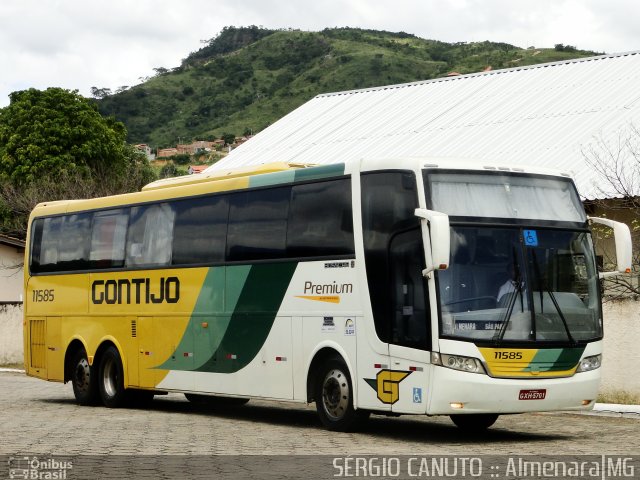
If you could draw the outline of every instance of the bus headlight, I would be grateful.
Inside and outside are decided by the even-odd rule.
[[[576,373],[585,372],[597,369],[601,366],[602,355],[601,354],[587,357],[581,360]]]
[[[457,355],[451,355],[434,352],[431,355],[431,363],[456,370],[472,373],[477,373],[482,374],[486,373],[482,364],[479,360],[475,358]]]

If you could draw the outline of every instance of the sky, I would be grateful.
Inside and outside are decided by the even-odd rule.
[[[423,38],[451,42],[495,41],[508,43],[524,48],[532,46],[550,48],[559,43],[597,52],[616,53],[640,50],[640,30],[637,26],[640,10],[639,0],[321,0],[61,0],[0,0],[0,108],[8,106],[10,92],[31,88],[64,87],[90,97],[91,87],[116,89],[141,83],[145,77],[152,76],[155,68],[172,68],[180,65],[181,60],[218,34],[224,27],[257,25],[267,28],[289,28],[312,31],[345,26],[398,32],[403,31]]]

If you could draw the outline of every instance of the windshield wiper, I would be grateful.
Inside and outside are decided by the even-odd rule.
[[[548,294],[553,304],[557,311],[566,331],[569,341],[573,344],[577,344],[576,340],[573,337],[568,326],[568,323],[560,307],[554,294],[550,289],[547,282],[545,277],[542,277],[537,259],[536,251],[532,249],[532,254],[534,262],[534,267],[535,273],[539,280],[539,284],[541,293],[541,303],[540,307],[542,312],[543,308],[542,288]]]
[[[507,308],[504,315],[499,332],[495,335],[493,339],[497,347],[501,343],[503,339],[510,321],[517,297],[519,296],[521,300],[521,307],[524,311],[522,291],[523,292],[522,280],[519,266],[518,265],[516,253],[514,249],[513,256],[513,264],[516,275],[514,289],[508,301]]]

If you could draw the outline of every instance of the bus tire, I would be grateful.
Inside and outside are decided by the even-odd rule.
[[[244,405],[249,402],[249,398],[242,398],[230,397],[216,396],[197,394],[185,393],[184,395],[189,402],[195,405],[213,407],[239,407]]]
[[[72,359],[72,364],[71,381],[75,398],[78,404],[84,406],[97,405],[99,398],[98,384],[97,377],[97,367],[89,365],[85,349],[78,349]]]
[[[369,411],[355,410],[353,404],[353,389],[347,366],[342,359],[333,357],[329,359],[319,368],[316,383],[315,399],[317,412],[323,425],[329,430],[345,432],[354,430],[358,427],[368,418]]]
[[[462,430],[468,432],[480,432],[484,431],[493,425],[496,421],[499,415],[497,414],[456,414],[450,416],[451,419],[456,426]]]
[[[127,393],[124,387],[124,373],[122,363],[119,352],[114,346],[110,346],[104,352],[100,360],[98,381],[101,401],[107,408],[118,408],[124,405],[127,400]]]

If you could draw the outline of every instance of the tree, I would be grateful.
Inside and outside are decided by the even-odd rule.
[[[101,99],[106,98],[112,94],[111,89],[107,88],[99,88],[94,86],[90,88],[91,94],[94,98]]]
[[[9,106],[0,111],[0,231],[24,238],[26,231],[26,222],[29,212],[38,202],[65,199],[84,198],[135,191],[155,177],[145,156],[126,143],[126,130],[123,124],[114,119],[101,116],[93,102],[79,95],[77,91],[71,91],[58,88],[50,88],[44,91],[33,89],[11,93]]]
[[[607,139],[602,136],[595,138],[593,143],[582,152],[587,164],[597,172],[602,180],[598,187],[600,198],[609,200],[596,200],[592,202],[604,212],[617,217],[621,211],[631,215],[630,225],[634,249],[632,261],[634,272],[631,276],[620,276],[608,278],[605,285],[608,293],[614,297],[627,296],[631,295],[636,296],[640,295],[639,275],[640,267],[640,202],[640,128],[632,124],[620,131],[613,139]],[[596,243],[609,238],[611,233],[606,229],[597,227],[594,231]],[[613,258],[604,257],[605,269],[610,269],[615,262]]]
[[[0,233],[22,239],[26,238],[26,234],[29,214],[38,203],[57,200],[67,200],[91,198],[138,191],[144,185],[156,179],[155,175],[149,166],[145,156],[131,147],[131,167],[128,175],[102,175],[95,172],[86,175],[66,172],[55,177],[41,176],[26,184],[17,184],[6,179],[0,181]]]
[[[223,133],[221,137],[222,140],[224,141],[225,145],[231,145],[231,144],[235,143],[235,134],[231,133]]]
[[[188,165],[191,161],[191,156],[188,154],[176,154],[171,157],[171,158],[175,164],[182,165]]]
[[[86,173],[99,170],[120,173],[127,168],[126,130],[123,124],[110,117],[101,116],[95,104],[77,93],[59,88],[50,88],[44,91],[33,89],[11,93],[10,105],[0,111],[0,175],[18,183],[27,183],[42,175],[56,176],[65,173]]]
[[[179,174],[177,168],[173,162],[167,162],[161,169],[160,174],[160,178],[163,178],[162,179],[176,176]]]

